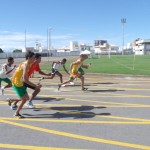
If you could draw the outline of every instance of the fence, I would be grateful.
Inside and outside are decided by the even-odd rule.
[[[50,56],[48,53],[39,53],[43,56],[41,57],[54,57],[52,56],[56,57],[71,56],[79,56],[80,52],[81,51],[74,51],[70,52],[52,52]],[[25,54],[27,53],[23,52],[21,53],[0,53],[0,59],[5,59],[9,57],[18,58],[25,58]]]

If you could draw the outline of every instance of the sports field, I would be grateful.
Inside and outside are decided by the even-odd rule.
[[[103,56],[95,56],[94,58],[90,58],[88,59],[84,62],[85,64],[90,63],[92,63],[92,66],[88,69],[85,71],[88,73],[98,73],[115,74],[122,74],[139,75],[150,75],[150,67],[149,63],[150,59],[150,56],[136,56],[132,55],[128,56],[129,55],[124,56],[120,55],[116,56],[117,55],[112,55],[109,57],[105,55],[101,55]],[[50,64],[44,64],[40,66],[43,68],[41,69],[48,70],[49,70],[51,66]],[[66,66],[69,70],[69,66],[71,62],[76,60],[77,58],[76,56],[75,58],[69,59],[67,57],[68,61]]]

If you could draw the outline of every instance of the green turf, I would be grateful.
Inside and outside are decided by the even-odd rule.
[[[128,56],[124,56],[120,55],[118,56],[114,55],[109,57],[104,55],[102,56],[95,56],[94,58],[90,58],[85,61],[84,64],[92,63],[91,67],[89,69],[85,69],[85,72],[90,73],[98,73],[115,74],[123,74],[140,75],[150,75],[150,56],[146,55],[142,56],[136,56],[132,55]],[[44,70],[51,70],[51,66],[49,65],[43,65],[40,67]],[[68,70],[71,62],[68,61],[66,64],[66,67]],[[63,71],[62,69],[59,71]]]

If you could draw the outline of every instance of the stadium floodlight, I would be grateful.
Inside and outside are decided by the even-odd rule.
[[[126,22],[126,18],[122,18],[121,20],[122,26],[122,56],[124,53],[124,25]]]
[[[25,52],[26,50],[26,28],[25,30],[25,38],[24,36],[25,40],[25,47],[24,45],[25,48]]]
[[[49,58],[51,50],[51,33],[52,27],[48,27],[47,34],[47,44],[48,56],[48,60],[49,62]]]

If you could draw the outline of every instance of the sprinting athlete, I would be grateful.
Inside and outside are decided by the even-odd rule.
[[[63,67],[66,73],[69,74],[69,73],[66,68],[65,65],[65,64],[67,60],[65,58],[60,61],[53,61],[52,66],[52,72],[50,77],[45,77],[42,79],[52,79],[56,76],[54,75],[58,75],[60,77],[60,81],[62,84],[63,80],[63,75],[59,72],[59,68],[62,67]]]
[[[13,72],[16,67],[17,66],[12,64],[14,64],[14,58],[13,57],[9,57],[8,60],[7,64],[5,64],[2,66],[2,70],[0,72],[0,84],[1,94],[4,95],[4,89],[7,88],[11,87],[12,86],[11,81],[9,78],[11,78]],[[7,83],[7,85],[5,86],[1,86],[1,82],[3,81]]]
[[[29,69],[27,73],[28,78],[30,78],[31,74],[36,71],[37,72],[42,75],[49,76],[51,75],[46,73],[45,73],[40,69],[40,65],[39,65],[41,61],[41,54],[37,53],[35,55],[35,59],[33,63],[31,64]],[[26,104],[29,108],[33,108],[35,107],[32,102],[32,101],[37,95],[40,91],[40,90],[39,86],[38,88],[35,88],[35,86],[32,86],[25,82],[23,82],[23,84],[26,88],[30,88],[30,89],[34,90],[29,100],[29,101],[26,102]],[[18,101],[14,101],[16,102],[13,104],[10,103],[14,100],[9,98],[8,99],[8,105],[12,106],[11,107],[11,109],[16,109],[17,107],[17,105]]]
[[[41,85],[36,85],[29,81],[29,79],[28,74],[27,74],[30,68],[30,65],[34,62],[35,58],[35,56],[33,52],[28,52],[26,55],[26,61],[19,64],[18,68],[17,69],[13,75],[12,80],[12,86],[18,96],[21,101],[14,115],[14,117],[23,118],[25,117],[20,114],[20,111],[25,103],[26,103],[27,100],[29,100],[29,96],[27,92],[27,88],[23,85],[23,81],[24,82],[33,87],[37,88],[41,88]]]
[[[35,60],[33,64],[32,63],[28,72],[28,78],[30,78],[30,76],[34,73],[32,72],[36,72],[35,71],[42,75],[49,76],[50,76],[49,72],[48,74],[44,72],[40,69],[40,65],[39,65],[41,61],[41,54],[37,53],[35,55]],[[29,85],[27,84],[29,83],[24,82],[24,86],[33,90],[34,90],[32,94],[32,95],[29,100],[26,104],[29,108],[34,108],[35,107],[32,102],[32,101],[37,95],[40,91],[40,88],[36,88]]]
[[[58,91],[60,89],[62,85],[66,84],[73,81],[75,78],[80,78],[81,80],[81,90],[85,91],[86,90],[89,88],[85,88],[84,85],[84,75],[83,77],[84,73],[83,75],[83,70],[79,72],[79,68],[82,68],[80,67],[88,69],[87,68],[90,66],[88,65],[83,65],[83,61],[88,58],[88,56],[84,54],[81,54],[79,59],[76,60],[78,61],[73,62],[70,66],[70,71],[71,75],[70,73],[70,79],[68,81],[64,82],[63,83],[58,85]]]

